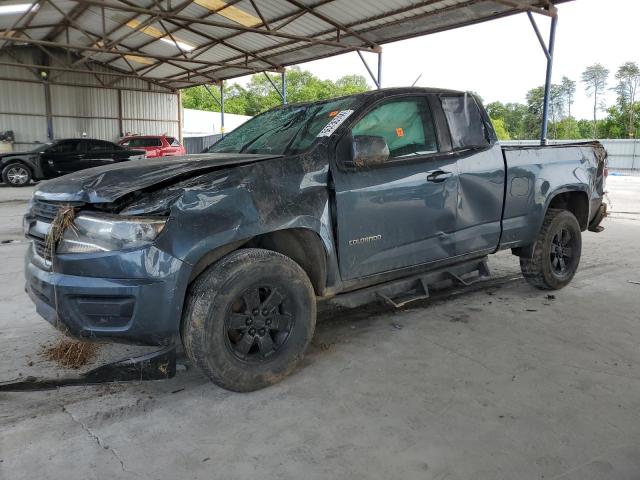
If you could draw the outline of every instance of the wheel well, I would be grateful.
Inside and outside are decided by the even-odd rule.
[[[260,248],[277,252],[287,256],[300,265],[308,276],[317,295],[323,296],[326,285],[326,254],[321,240],[315,232],[305,229],[286,229],[256,236],[246,241],[237,242],[214,249],[198,261],[194,267],[189,282],[190,283],[207,268],[224,256],[241,248]]]
[[[30,171],[33,176],[33,169],[25,160],[18,158],[13,159],[13,158],[9,160],[8,160],[4,163],[0,169],[0,171],[4,171],[4,169],[10,165],[14,164],[18,164],[22,165]]]
[[[560,193],[553,197],[548,207],[549,208],[561,209],[569,211],[574,214],[579,224],[582,231],[586,230],[588,226],[589,216],[589,203],[587,194],[585,192],[577,191],[566,192]]]
[[[324,247],[320,238],[315,232],[305,229],[286,229],[272,232],[255,237],[242,247],[261,248],[280,253],[290,258],[301,266],[308,276],[317,295],[323,295],[326,284],[326,257]]]

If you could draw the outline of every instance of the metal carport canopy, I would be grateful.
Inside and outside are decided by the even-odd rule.
[[[379,1],[361,0],[156,0],[150,1],[108,0],[37,0],[18,15],[0,15],[0,50],[12,44],[32,44],[43,50],[59,48],[77,54],[68,65],[70,71],[88,69],[87,62],[98,63],[174,89],[219,81],[262,71],[280,71],[287,66],[352,51],[379,52],[382,44],[451,29],[524,12],[535,12],[553,16],[556,10],[551,2],[542,0],[383,0]]]
[[[377,88],[381,87],[382,63],[381,44],[443,31],[521,13],[527,13],[547,59],[547,69],[541,142],[546,142],[550,88],[557,14],[556,4],[571,0],[380,0],[155,0],[140,2],[125,0],[36,0],[31,3],[17,3],[23,0],[0,3],[0,53],[12,45],[33,45],[42,51],[45,57],[51,57],[54,50],[67,51],[69,62],[58,70],[118,76],[106,88],[123,77],[139,78],[173,90],[195,85],[217,83],[222,91],[222,80],[267,71],[284,72],[284,67],[357,50]],[[548,44],[542,36],[531,13],[538,13],[551,17],[551,31]],[[377,77],[371,70],[361,52],[378,53]],[[17,60],[17,64],[0,63],[47,71],[47,60],[41,65],[25,65]],[[286,94],[284,76],[279,94],[285,104]],[[96,73],[91,64],[109,68],[110,74],[103,69]],[[224,116],[223,98],[220,108]]]

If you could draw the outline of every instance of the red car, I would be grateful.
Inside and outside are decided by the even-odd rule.
[[[126,136],[117,143],[125,148],[134,149],[142,149],[146,151],[146,158],[152,158],[167,156],[173,156],[186,155],[186,150],[180,143],[177,138],[161,135],[156,135],[152,136]]]

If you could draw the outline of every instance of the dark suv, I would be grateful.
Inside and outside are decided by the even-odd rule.
[[[32,150],[24,152],[10,153],[0,155],[0,166],[2,173],[2,182],[12,186],[27,186],[31,180],[49,179],[88,168],[116,163],[128,160],[144,158],[145,154],[144,150],[129,150],[108,141],[92,139],[62,139],[50,144],[41,144]]]

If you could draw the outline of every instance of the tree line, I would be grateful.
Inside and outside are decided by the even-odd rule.
[[[626,62],[617,69],[610,87],[610,71],[598,63],[588,66],[581,75],[580,85],[593,101],[593,118],[577,120],[571,113],[579,83],[565,76],[560,83],[551,85],[548,138],[555,139],[619,138],[637,138],[640,128],[640,103],[637,98],[637,91],[640,80],[640,69],[636,62]],[[500,139],[539,139],[543,113],[544,86],[539,86],[527,91],[526,103],[503,103],[499,101],[489,103],[486,107]],[[321,79],[309,72],[295,66],[286,70],[287,101],[291,103],[319,100],[368,91],[370,87],[363,75],[346,75],[335,81]],[[235,83],[225,83],[225,112],[253,116],[282,103],[281,99],[269,79],[280,89],[280,74],[255,74],[245,86]],[[197,86],[182,90],[182,107],[202,110],[219,111],[220,89]],[[604,94],[608,89],[617,93],[614,105],[605,105]],[[597,119],[598,111],[606,111],[605,119]]]
[[[292,103],[326,99],[363,92],[371,89],[362,75],[346,75],[334,81],[321,79],[309,72],[296,67],[286,69],[286,94],[287,102]],[[281,98],[265,75],[268,75],[274,85],[281,89],[281,78],[279,74],[256,74],[251,77],[247,85],[243,86],[237,83],[225,83],[224,90],[225,112],[253,116],[273,107],[281,104]],[[184,108],[213,111],[220,111],[219,103],[220,99],[219,87],[207,88],[203,86],[197,86],[182,90],[182,104]]]
[[[564,76],[560,83],[551,85],[549,107],[549,125],[548,138],[553,139],[621,138],[637,138],[640,127],[640,103],[637,98],[637,89],[640,82],[640,68],[636,62],[627,62],[620,66],[614,75],[614,84],[610,86],[610,72],[603,65],[596,63],[587,67],[582,74],[580,82],[586,93],[593,100],[593,118],[576,120],[571,111],[575,97],[577,82]],[[487,105],[487,110],[501,139],[539,139],[543,113],[544,87],[540,86],[529,90],[526,96],[526,104],[494,102]],[[616,92],[616,102],[612,105],[605,105],[604,95],[608,88]],[[606,111],[605,119],[597,119],[598,111]]]

